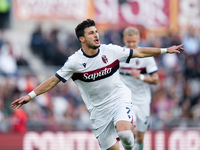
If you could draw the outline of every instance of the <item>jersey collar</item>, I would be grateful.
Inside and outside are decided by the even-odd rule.
[[[89,58],[91,58],[95,57],[99,54],[100,50],[98,47],[98,52],[95,54],[91,56],[87,55],[83,50],[81,47],[81,51],[83,52],[83,55]]]

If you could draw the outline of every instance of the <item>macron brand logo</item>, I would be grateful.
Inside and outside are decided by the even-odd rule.
[[[84,68],[86,67],[86,63],[81,64],[85,67]]]
[[[114,62],[107,66],[94,70],[85,72],[80,72],[82,73],[78,72],[73,74],[72,77],[73,80],[80,80],[86,82],[92,82],[106,78],[110,76],[116,72],[119,68],[119,60],[115,60]]]
[[[104,70],[100,70],[100,71],[96,73],[90,74],[87,73],[83,74],[85,80],[89,79],[90,81],[90,79],[95,80],[97,78],[108,74],[111,73],[112,69],[113,68],[105,68]]]

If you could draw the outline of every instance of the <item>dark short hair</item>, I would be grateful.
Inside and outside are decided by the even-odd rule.
[[[84,30],[89,27],[94,26],[95,26],[95,22],[93,20],[89,19],[85,20],[79,24],[77,26],[75,29],[76,35],[79,41],[79,37],[84,36]]]

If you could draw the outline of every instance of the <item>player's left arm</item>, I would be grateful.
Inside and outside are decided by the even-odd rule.
[[[137,70],[135,69],[133,69],[130,74],[132,74],[130,75],[136,78],[141,80],[150,84],[158,84],[159,80],[159,77],[157,72],[155,72],[148,76],[143,74],[139,74],[141,73]]]
[[[181,45],[169,47],[170,48],[154,48],[146,47],[138,48],[133,50],[132,58],[137,57],[141,58],[146,57],[155,56],[160,54],[169,53],[180,53],[180,51],[184,51],[183,45],[185,44],[181,44]]]
[[[157,72],[153,73],[149,76],[144,76],[144,80],[143,81],[148,83],[151,84],[156,84],[154,85],[158,84],[159,80],[159,77]]]

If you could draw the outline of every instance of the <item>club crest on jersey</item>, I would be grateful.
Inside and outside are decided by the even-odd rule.
[[[105,63],[109,62],[108,61],[107,57],[104,55],[102,55],[102,61]]]
[[[136,65],[139,65],[139,60],[136,60]]]

